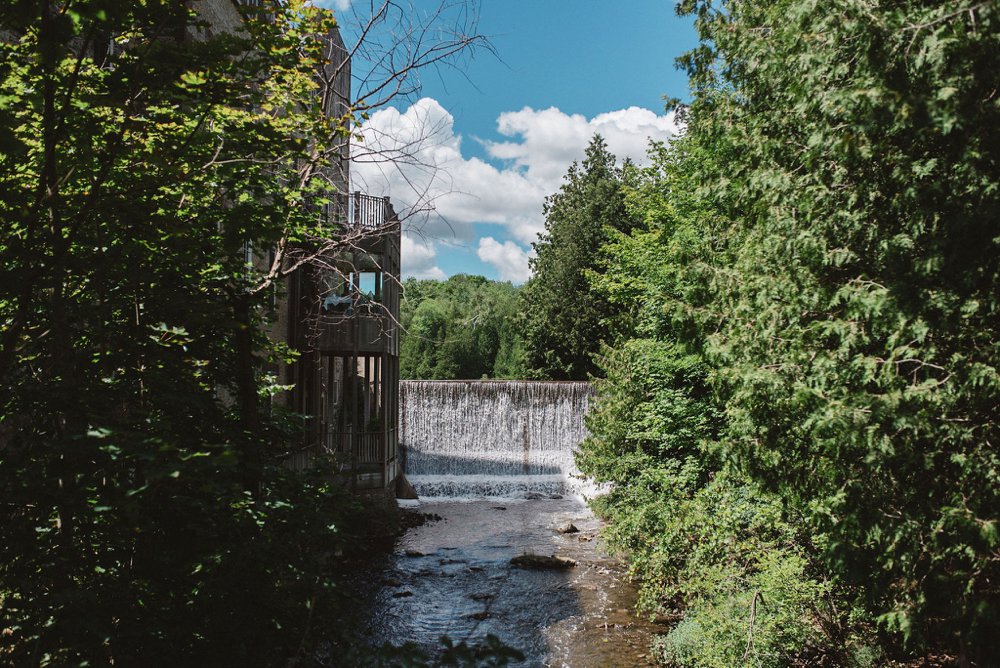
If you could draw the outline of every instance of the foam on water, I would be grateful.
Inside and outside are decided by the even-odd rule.
[[[589,495],[595,490],[581,478],[574,461],[574,451],[587,435],[583,420],[592,392],[588,383],[565,382],[493,381],[401,381],[400,386],[401,412],[401,442],[404,446],[406,475],[420,497],[438,499],[513,499],[536,495],[548,496]]]

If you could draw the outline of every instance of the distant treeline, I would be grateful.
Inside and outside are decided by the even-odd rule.
[[[403,331],[400,366],[402,379],[450,379],[511,378],[524,377],[523,354],[523,337],[518,334],[519,307],[519,289],[508,282],[495,282],[480,276],[460,274],[445,281],[408,279],[404,283],[401,317]]]

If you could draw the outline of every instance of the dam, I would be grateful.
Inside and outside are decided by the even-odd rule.
[[[400,381],[400,436],[406,476],[420,497],[446,499],[556,497],[581,493],[587,489],[574,462],[574,452],[587,434],[584,418],[593,391],[587,382],[509,381]]]

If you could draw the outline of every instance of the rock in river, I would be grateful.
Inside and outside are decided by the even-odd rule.
[[[528,554],[524,554],[511,558],[511,567],[529,570],[558,570],[567,569],[577,566],[577,561],[569,558],[553,555],[549,556]]]

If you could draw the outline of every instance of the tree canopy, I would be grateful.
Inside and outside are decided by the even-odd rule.
[[[589,289],[587,274],[597,268],[599,248],[608,240],[608,230],[629,230],[632,224],[625,208],[622,187],[622,172],[602,137],[598,135],[589,143],[583,162],[570,167],[559,191],[547,198],[545,206],[545,231],[533,246],[536,256],[531,259],[532,277],[523,288],[523,321],[525,341],[525,363],[532,378],[560,380],[585,380],[597,371],[593,357],[608,337],[609,319],[614,312],[607,300]]]
[[[404,283],[404,298],[401,310],[401,324],[404,332],[401,347],[401,377],[407,379],[449,379],[522,378],[522,339],[518,330],[519,290],[510,284],[491,281],[483,277],[458,274],[444,281],[407,279]]]
[[[995,74],[1000,58],[998,7],[987,3],[766,1],[713,3],[693,0],[680,3],[680,10],[695,17],[702,43],[682,60],[694,87],[683,139],[653,152],[653,167],[638,174],[627,201],[642,226],[605,244],[606,269],[592,278],[594,289],[636,317],[601,358],[605,374],[580,465],[617,486],[602,507],[615,521],[609,536],[632,556],[652,607],[685,606],[685,617],[660,647],[665,658],[679,665],[792,665],[821,653],[840,665],[883,665],[891,657],[942,649],[976,665],[988,665],[999,650],[998,569],[998,422],[1000,344],[996,336],[1000,289],[996,223],[1000,202]],[[749,643],[745,620],[753,608],[757,627]]]
[[[247,260],[251,250],[281,252],[344,240],[316,214],[331,188],[324,175],[349,131],[349,119],[330,112],[319,73],[329,60],[324,37],[334,26],[332,15],[305,2],[273,3],[265,13],[251,8],[229,31],[204,22],[197,3],[115,1],[0,4],[0,505],[4,519],[0,524],[0,662],[21,665],[187,665],[279,663],[298,652],[311,623],[303,611],[329,583],[330,556],[347,548],[346,499],[321,477],[293,476],[278,463],[294,437],[267,407],[271,385],[262,364],[283,355],[264,335],[277,283],[295,261],[259,266]]]

